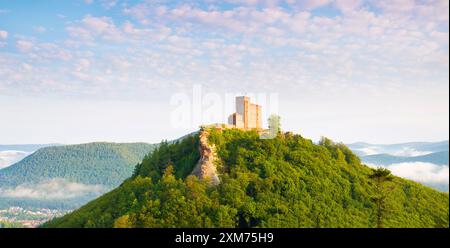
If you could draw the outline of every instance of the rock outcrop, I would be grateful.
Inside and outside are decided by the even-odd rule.
[[[209,132],[205,128],[199,132],[199,146],[200,158],[197,164],[193,170],[192,174],[197,176],[202,180],[209,180],[212,185],[218,185],[220,182],[218,175],[216,166],[215,161],[217,157],[215,146],[208,143]]]

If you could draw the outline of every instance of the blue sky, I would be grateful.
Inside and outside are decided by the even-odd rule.
[[[322,135],[344,142],[362,141],[385,143],[418,140],[448,140],[449,110],[448,1],[444,0],[308,0],[142,1],[102,0],[52,1],[0,1],[0,143],[77,143],[93,141],[137,141],[156,142],[177,137],[194,130],[206,120],[198,120],[183,128],[176,128],[170,118],[174,110],[171,100],[175,94],[184,93],[190,96],[193,88],[200,85],[204,92],[218,95],[246,93],[277,94],[283,127],[316,140]],[[224,122],[229,109],[226,105],[227,111],[216,111],[219,115],[206,121]]]

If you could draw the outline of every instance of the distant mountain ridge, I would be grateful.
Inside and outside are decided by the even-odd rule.
[[[0,207],[5,207],[11,204],[22,206],[37,206],[41,207],[50,206],[72,208],[77,206],[119,185],[125,179],[131,175],[136,164],[140,161],[158,145],[143,143],[116,143],[97,142],[92,143],[73,145],[60,145],[41,148],[15,164],[0,170]]]
[[[32,152],[37,150],[41,148],[53,146],[59,146],[63,144],[54,143],[50,143],[52,144],[12,144],[0,145],[0,151],[12,150],[13,151],[19,151]]]
[[[361,158],[362,162],[370,166],[381,166],[392,170],[399,176],[406,177],[434,188],[443,191],[448,192],[449,185],[448,181],[449,151],[449,141],[429,142],[413,142],[394,144],[373,144],[361,142],[354,143],[347,146]]]
[[[354,151],[357,155],[362,156],[378,154],[384,153],[394,155],[398,155],[398,153],[407,149],[423,152],[429,153],[447,151],[449,150],[449,140],[434,142],[411,142],[391,144],[374,144],[363,142],[359,142],[348,144],[346,145]],[[374,152],[371,154],[367,154],[368,151]]]
[[[449,144],[449,140],[442,140],[444,141],[428,142],[406,142],[402,143],[386,144],[378,144],[363,142],[357,142],[348,144],[349,146],[354,147],[376,146],[395,147],[401,147],[408,146],[420,149],[430,149],[436,151],[448,149]]]
[[[73,145],[66,145],[41,148],[21,161],[7,168],[0,170],[0,187],[9,186],[15,186],[25,183],[35,183],[44,179],[59,178],[67,179],[76,182],[87,184],[101,184],[111,186],[115,186],[119,184],[127,177],[131,174],[135,164],[139,163],[144,156],[151,151],[155,145],[144,143],[116,143],[97,142],[92,143]]]
[[[60,144],[14,144],[12,145],[0,145],[0,169],[5,168],[19,161],[30,154],[39,149],[44,147],[55,146]]]
[[[409,157],[405,156],[396,156],[388,154],[378,154],[372,155],[362,156],[362,160],[366,163],[369,163],[379,165],[389,165],[397,163],[418,162],[423,162],[436,164],[441,165],[449,165],[449,151],[444,151],[440,152],[435,152],[430,154],[418,156],[413,156]]]
[[[5,168],[19,161],[30,154],[31,152],[20,151],[14,150],[7,150],[5,151],[0,151],[0,169]]]

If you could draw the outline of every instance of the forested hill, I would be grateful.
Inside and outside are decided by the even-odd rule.
[[[317,145],[310,140],[290,133],[280,134],[275,139],[260,139],[256,132],[248,132],[232,129],[222,131],[210,130],[209,142],[215,145],[219,159],[217,163],[221,184],[212,187],[207,181],[200,181],[190,174],[199,157],[197,136],[189,136],[174,144],[164,143],[138,165],[133,176],[124,182],[121,186],[75,211],[65,216],[46,223],[43,227],[448,227],[449,201],[448,195],[411,181],[392,176],[385,170],[374,170],[362,164],[359,159],[346,146],[324,139]]]
[[[59,178],[74,182],[86,184],[98,184],[110,187],[115,187],[132,174],[134,166],[141,161],[143,157],[153,149],[155,145],[143,143],[90,143],[86,144],[57,146],[42,148],[15,164],[0,171],[0,187],[15,187],[21,184],[28,183],[37,183],[46,179]]]

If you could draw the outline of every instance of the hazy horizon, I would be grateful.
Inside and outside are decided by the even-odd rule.
[[[90,143],[142,143],[155,144],[159,143],[164,140],[168,140],[168,141],[183,137],[184,135],[180,136],[178,136],[172,139],[163,139],[157,142],[141,141],[137,140],[137,141],[132,140],[128,141],[124,141],[102,140],[95,140],[78,143],[62,143],[58,142],[42,143],[0,143],[0,146],[7,146],[34,145],[46,145],[50,146],[57,145],[74,145]],[[415,140],[407,141],[391,143],[375,143],[363,141],[347,142],[343,143],[347,144],[366,143],[372,145],[396,145],[412,143],[436,143],[447,142],[450,140],[448,139],[444,139],[442,140],[429,140],[431,141]],[[313,142],[317,142],[320,140],[313,140]],[[334,140],[337,142],[342,142],[340,141]],[[306,137],[304,137],[308,139],[310,138]]]

